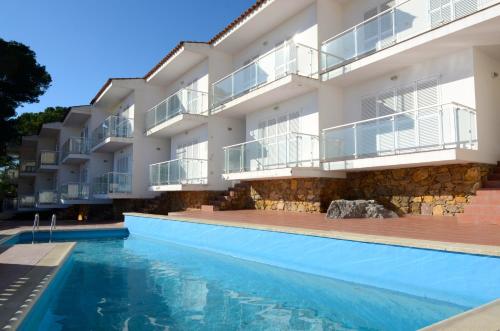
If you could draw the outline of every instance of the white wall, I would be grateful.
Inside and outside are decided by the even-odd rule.
[[[243,66],[246,61],[257,56],[262,55],[276,47],[276,44],[281,43],[293,37],[296,42],[315,48],[317,48],[318,43],[316,19],[316,5],[311,5],[300,13],[286,21],[268,33],[260,37],[237,54],[233,54],[233,71]]]
[[[344,89],[343,94],[343,104],[342,108],[343,116],[343,123],[338,123],[337,125],[353,122],[361,120],[361,100],[365,97],[378,94],[393,88],[406,86],[416,81],[421,80],[429,79],[437,77],[440,84],[440,103],[457,102],[475,108],[474,82],[473,71],[473,56],[471,48],[459,52],[438,58],[432,59],[422,63],[418,63],[401,71],[388,73],[375,79],[370,80],[357,85],[353,85]],[[391,77],[397,79],[391,81]]]
[[[476,100],[477,123],[479,151],[482,158],[486,161],[495,162],[500,160],[500,133],[499,129],[500,125],[500,77],[494,77],[492,73],[500,74],[500,61],[489,56],[478,49],[474,49],[475,94]]]
[[[248,114],[246,117],[246,141],[255,140],[258,126],[261,121],[266,121],[272,118],[277,118],[283,115],[298,112],[300,113],[299,123],[300,129],[300,133],[319,135],[317,93],[310,93],[281,103],[269,108],[258,110]]]

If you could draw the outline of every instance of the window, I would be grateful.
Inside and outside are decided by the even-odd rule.
[[[185,158],[194,159],[198,159],[200,158],[200,154],[198,142],[198,139],[195,139],[190,142],[179,144],[177,145],[176,152],[176,158],[179,159]]]
[[[437,77],[432,79],[418,81],[410,85],[398,87],[382,92],[374,96],[367,96],[361,100],[361,120],[369,119],[393,114],[393,113],[410,111],[415,109],[436,106],[439,102],[439,86]]]
[[[116,163],[116,171],[119,173],[130,173],[131,167],[131,158],[129,154],[124,154],[126,155],[120,155]]]

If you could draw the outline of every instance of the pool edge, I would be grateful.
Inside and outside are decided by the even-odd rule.
[[[205,219],[197,219],[175,215],[161,215],[137,213],[123,213],[124,216],[142,217],[169,221],[175,221],[219,226],[240,228],[283,233],[308,236],[343,240],[366,243],[387,245],[441,251],[445,252],[487,256],[493,256],[500,257],[500,246],[482,245],[451,242],[446,242],[397,237],[376,235],[362,234],[350,232],[330,231],[282,226],[273,226],[269,225],[238,222],[217,221]]]

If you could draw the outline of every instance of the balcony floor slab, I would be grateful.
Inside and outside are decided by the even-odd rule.
[[[374,170],[395,169],[405,167],[436,166],[437,165],[475,163],[482,163],[495,164],[498,162],[492,157],[490,158],[482,156],[477,150],[457,149],[448,149],[444,150],[426,151],[421,152],[393,155],[363,158],[341,161],[323,162],[324,169],[336,171],[353,171]]]
[[[204,124],[208,122],[208,118],[206,115],[196,114],[181,114],[161,123],[145,132],[147,136],[162,137],[169,137],[189,130]]]
[[[289,167],[287,168],[273,169],[254,171],[241,172],[237,173],[223,174],[223,178],[226,180],[258,180],[273,179],[296,178],[345,178],[345,174],[342,172],[325,171],[321,169],[312,167],[311,168],[301,167]]]
[[[133,143],[133,138],[108,137],[100,143],[93,147],[92,146],[91,152],[100,152],[98,153],[114,152],[123,148]]]
[[[86,154],[68,154],[62,161],[61,163],[63,164],[70,165],[76,165],[81,164],[89,160],[90,158],[90,156]]]
[[[274,105],[283,101],[288,100],[313,91],[317,89],[321,84],[319,80],[302,76],[292,74],[283,77],[277,80],[258,87],[224,104],[212,109],[212,114],[238,118],[240,118],[251,112]]]
[[[193,191],[203,191],[207,190],[207,184],[171,184],[169,185],[161,185],[151,186],[149,187],[149,191],[154,192],[166,192]]]

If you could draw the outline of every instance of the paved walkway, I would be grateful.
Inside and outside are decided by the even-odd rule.
[[[26,315],[49,283],[51,278],[74,247],[74,243],[54,243],[50,244],[20,244],[12,246],[0,254],[0,328],[5,329],[15,329]]]
[[[407,216],[397,219],[388,219],[380,220],[370,219],[332,220],[327,220],[324,214],[286,213],[281,212],[250,210],[242,210],[238,211],[226,211],[212,212],[190,211],[169,214],[169,216],[175,216],[195,219],[216,220],[227,222],[233,222],[264,225],[292,227],[306,229],[354,233],[361,234],[407,238],[457,243],[500,246],[500,226],[489,224],[464,224],[458,223],[456,217],[418,216]]]

